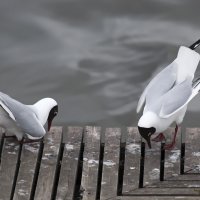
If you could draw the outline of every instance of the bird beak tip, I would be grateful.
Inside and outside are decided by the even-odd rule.
[[[147,142],[148,144],[149,149],[153,148],[151,147],[151,143],[150,140]]]
[[[51,122],[49,120],[48,125],[48,133],[50,130],[51,126]]]

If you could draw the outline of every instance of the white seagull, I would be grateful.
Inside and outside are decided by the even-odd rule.
[[[50,129],[53,118],[57,115],[58,111],[58,105],[56,101],[54,99],[50,98],[45,98],[40,100],[33,105],[27,105],[23,104],[20,102],[1,92],[0,93],[0,127],[2,127],[5,131],[5,137],[9,137],[10,135],[15,136],[17,137],[18,141],[22,141],[24,137],[33,140],[39,139],[43,137],[46,133],[44,126],[47,121],[48,125],[48,132]]]
[[[138,128],[139,132],[143,138],[147,141],[149,148],[151,148],[151,135],[155,133],[161,133],[153,140],[157,142],[166,139],[162,133],[174,122],[176,123],[175,134],[172,143],[165,145],[165,149],[172,149],[175,144],[176,135],[178,130],[178,127],[182,122],[186,112],[188,103],[197,95],[200,89],[200,79],[199,79],[193,83],[194,74],[200,59],[200,56],[197,52],[193,51],[200,43],[200,39],[198,41],[189,47],[180,46],[177,57],[172,63],[165,68],[156,76],[152,79],[143,92],[139,100],[137,108],[137,114],[145,103],[143,114],[139,120],[138,124]]]

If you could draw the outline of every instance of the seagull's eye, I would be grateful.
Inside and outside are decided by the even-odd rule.
[[[55,117],[58,113],[59,112],[54,112]]]

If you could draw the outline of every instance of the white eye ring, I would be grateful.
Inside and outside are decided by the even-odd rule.
[[[152,133],[148,133],[148,136],[152,135],[150,134]]]

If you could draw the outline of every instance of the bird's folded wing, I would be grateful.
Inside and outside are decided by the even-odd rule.
[[[167,118],[178,112],[180,110],[191,100],[192,90],[192,82],[191,78],[187,78],[186,80],[179,84],[175,86],[167,93],[163,96],[163,100],[160,111],[159,116],[162,118]]]
[[[18,106],[19,103],[21,106],[21,103],[13,99],[9,96],[8,95],[1,92],[0,93],[0,106],[8,113],[11,118],[12,119],[16,121],[15,112],[15,108],[19,107]]]
[[[9,117],[15,121],[15,118],[13,114],[9,108],[0,100],[0,105],[3,109],[9,116]]]
[[[1,101],[0,102],[0,111],[1,115],[3,115],[7,117],[8,118],[10,118],[15,121],[15,118],[13,114],[7,106]]]
[[[154,100],[164,94],[171,89],[174,84],[176,80],[177,72],[177,65],[175,61],[174,61],[157,75],[158,76],[155,76],[147,86],[141,96],[138,102],[137,110],[137,114],[141,109],[146,100],[147,105],[148,104],[151,104]]]
[[[5,94],[1,92],[0,93],[0,102],[2,102],[3,108],[7,111],[10,116],[12,115],[17,123],[22,129],[25,132],[29,134],[34,137],[38,137],[43,136],[46,132],[44,128],[41,124],[37,118],[35,113],[27,106],[16,100]]]

